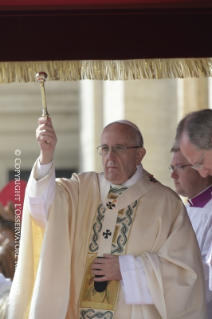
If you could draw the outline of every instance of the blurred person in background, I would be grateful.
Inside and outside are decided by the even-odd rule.
[[[14,242],[15,236],[15,210],[14,205],[12,202],[8,202],[7,206],[3,207],[3,206],[0,201],[0,244],[7,238],[11,241],[9,242]]]
[[[182,153],[191,165],[193,169],[197,170],[202,177],[212,176],[212,109],[204,109],[199,111],[198,111],[187,114],[179,123],[177,127],[175,142],[174,147],[179,147]],[[209,286],[210,290],[212,290],[212,242],[206,259],[210,269]]]
[[[15,211],[14,206],[12,202],[8,202],[7,206],[3,207],[3,206],[0,202],[0,319],[5,319],[6,317],[8,302],[8,298],[11,286],[15,271],[15,252],[14,248],[15,230]]]
[[[209,290],[209,267],[206,262],[206,258],[209,251],[212,240],[212,176],[208,176],[204,178],[197,172],[183,155],[179,148],[172,146],[171,152],[173,153],[170,167],[169,168],[177,194],[188,198],[188,202],[186,205],[187,212],[196,235],[201,253],[204,271],[206,287],[207,313],[208,319],[212,319],[212,291]]]

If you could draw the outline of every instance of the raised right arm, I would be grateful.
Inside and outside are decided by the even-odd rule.
[[[57,142],[57,138],[50,118],[41,118],[37,121],[39,125],[36,131],[36,136],[38,143],[40,147],[40,155],[38,159],[33,167],[27,187],[27,193],[30,210],[31,214],[36,220],[40,222],[41,227],[45,227],[46,223],[48,219],[48,211],[53,201],[55,192],[55,171],[53,163],[53,158],[55,147]]]

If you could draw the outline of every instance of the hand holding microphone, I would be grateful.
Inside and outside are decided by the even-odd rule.
[[[118,256],[114,255],[104,254],[104,256],[102,257],[98,257],[94,259],[93,264],[91,268],[92,274],[96,275],[95,276],[94,281],[94,287],[97,292],[101,292],[105,290],[107,286],[108,281],[115,280],[121,280],[122,278],[120,270],[119,261],[119,260]]]

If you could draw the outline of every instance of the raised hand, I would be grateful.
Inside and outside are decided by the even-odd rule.
[[[53,159],[53,156],[55,148],[57,141],[57,137],[54,130],[51,119],[50,117],[46,118],[42,117],[37,121],[39,125],[36,131],[36,138],[40,147],[40,163],[42,164],[46,164],[50,163]]]

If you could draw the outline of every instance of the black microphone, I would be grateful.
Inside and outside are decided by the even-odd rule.
[[[98,282],[94,281],[94,287],[97,292],[104,292],[102,291],[106,290],[108,282],[109,281]],[[103,277],[103,275],[95,275],[96,279],[97,278]],[[105,258],[103,257],[96,257],[99,258]]]

